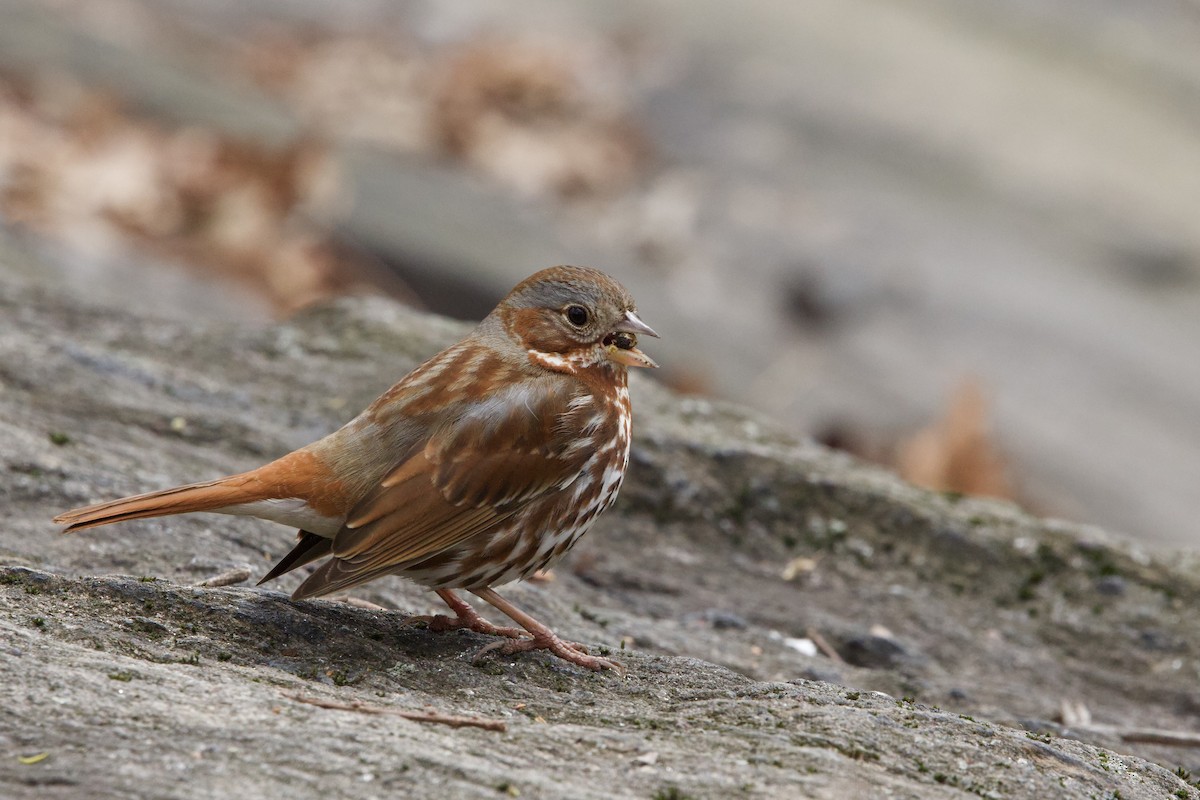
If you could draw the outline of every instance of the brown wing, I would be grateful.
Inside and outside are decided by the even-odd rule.
[[[297,599],[325,594],[354,586],[444,551],[475,535],[496,528],[530,501],[574,483],[592,450],[579,445],[578,434],[600,410],[589,394],[573,394],[567,380],[524,383],[467,406],[433,434],[425,446],[395,468],[352,510],[344,527],[333,537],[333,557],[307,579],[294,593]]]

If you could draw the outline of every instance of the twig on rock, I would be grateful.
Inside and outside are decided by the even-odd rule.
[[[505,732],[507,728],[505,721],[484,718],[442,714],[430,711],[409,711],[370,705],[357,701],[350,703],[344,703],[313,697],[283,692],[283,696],[295,701],[328,709],[350,711],[367,714],[388,715],[397,716],[417,722],[442,724],[454,727],[475,727],[490,731]]]
[[[340,602],[355,608],[374,611],[389,611],[386,607],[363,599],[346,595],[341,596],[336,596],[328,599]]]
[[[244,568],[234,568],[227,571],[201,581],[196,584],[197,587],[214,588],[239,584],[249,579],[251,575],[251,569]]]
[[[844,665],[845,661],[840,655],[836,649],[815,629],[810,627],[806,631],[806,635],[820,651],[833,661]]]

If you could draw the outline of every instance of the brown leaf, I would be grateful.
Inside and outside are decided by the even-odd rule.
[[[961,383],[952,396],[944,417],[939,421],[899,443],[896,453],[896,466],[902,477],[913,483],[930,489],[1014,499],[1015,494],[1007,475],[1006,463],[994,443],[989,429],[986,399],[978,382],[972,378]]]
[[[482,40],[472,44],[445,64],[435,82],[431,122],[438,144],[447,153],[467,161],[523,193],[571,195],[613,191],[628,185],[644,155],[644,146],[627,117],[580,77],[585,68],[571,57],[571,49],[520,41]]]

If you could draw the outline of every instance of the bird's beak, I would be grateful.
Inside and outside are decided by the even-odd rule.
[[[652,359],[637,348],[637,334],[644,334],[658,338],[658,334],[651,328],[639,319],[633,311],[627,311],[624,319],[614,326],[614,335],[610,336],[606,348],[606,355],[609,360],[627,367],[657,368],[658,366]]]
[[[615,344],[609,344],[606,349],[607,358],[611,361],[629,367],[658,368],[658,364],[640,350],[635,347],[627,349],[618,348]]]
[[[631,310],[626,311],[625,319],[618,323],[613,329],[616,331],[638,334],[642,334],[658,338],[660,337],[651,327],[642,322],[635,312]]]

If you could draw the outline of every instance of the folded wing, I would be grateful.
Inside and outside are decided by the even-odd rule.
[[[435,429],[425,445],[389,472],[349,514],[346,524],[333,538],[331,559],[304,581],[293,596],[299,599],[346,589],[449,550],[474,536],[496,529],[529,503],[565,488],[576,480],[592,452],[586,441],[581,445],[579,432],[598,418],[595,400],[564,381],[549,380],[542,382],[526,382],[463,407]]]

